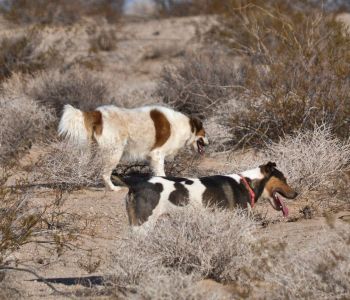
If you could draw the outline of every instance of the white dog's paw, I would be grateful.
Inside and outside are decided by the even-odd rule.
[[[118,192],[124,190],[122,189],[126,189],[124,188],[126,187],[116,186],[111,183],[110,184],[106,184],[106,189],[107,191],[111,191]]]
[[[124,187],[117,186],[113,186],[109,188],[110,191],[114,191],[117,192],[121,191],[125,189]]]

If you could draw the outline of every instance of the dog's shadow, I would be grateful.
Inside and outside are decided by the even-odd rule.
[[[111,285],[110,280],[108,277],[104,276],[88,276],[84,277],[68,277],[48,278],[32,279],[28,281],[33,281],[47,283],[61,284],[69,286],[76,285],[81,285],[85,287],[90,287],[98,285],[99,286],[107,286]]]

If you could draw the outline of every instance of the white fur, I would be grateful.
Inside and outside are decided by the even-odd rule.
[[[64,108],[62,117],[59,123],[58,131],[59,135],[64,135],[70,140],[76,143],[80,144],[84,144],[88,142],[88,137],[84,123],[83,113],[79,109],[75,109],[72,105],[65,105]]]
[[[252,180],[256,179],[260,179],[259,180],[264,178],[264,174],[262,173],[260,168],[259,167],[257,168],[245,171],[241,173],[239,173],[243,176],[248,178]]]
[[[175,155],[180,149],[186,145],[194,145],[197,138],[195,134],[191,130],[189,118],[183,114],[162,106],[148,106],[132,109],[119,108],[115,106],[109,105],[96,108],[102,115],[102,135],[93,135],[102,151],[104,157],[105,167],[103,171],[103,178],[107,187],[113,190],[117,191],[121,188],[114,186],[110,179],[111,172],[117,165],[121,159],[129,162],[133,161],[149,159],[152,168],[156,176],[164,176],[164,160]],[[59,134],[64,135],[69,139],[79,143],[85,143],[88,139],[88,133],[84,125],[83,113],[69,105],[66,105],[59,126]],[[168,140],[160,147],[152,149],[155,143],[155,125],[149,113],[154,109],[162,112],[169,122],[171,129],[171,134]]]

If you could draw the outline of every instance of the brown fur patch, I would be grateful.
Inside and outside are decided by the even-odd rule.
[[[205,131],[203,127],[203,123],[198,119],[194,117],[191,117],[190,120],[191,131],[195,133],[198,137],[199,136],[205,137]]]
[[[280,193],[288,198],[294,198],[295,196],[295,191],[285,182],[281,180],[276,177],[272,176],[268,181],[265,186],[265,188],[268,192],[269,196],[272,196],[272,193],[275,191],[280,192]]]
[[[150,112],[150,115],[154,123],[156,136],[155,137],[155,142],[152,148],[152,150],[161,146],[164,145],[169,138],[171,133],[171,129],[170,124],[168,120],[163,113],[155,109]]]
[[[90,112],[83,112],[85,126],[88,131],[90,136],[93,137],[93,133],[100,135],[102,134],[103,126],[102,117],[102,113],[99,111],[92,111]]]
[[[198,119],[194,117],[190,117],[190,120],[189,120],[191,128],[191,131],[196,133],[199,132],[202,128],[203,130],[203,126],[202,122]]]
[[[203,127],[202,129],[197,132],[196,135],[198,136],[205,137],[205,131]]]

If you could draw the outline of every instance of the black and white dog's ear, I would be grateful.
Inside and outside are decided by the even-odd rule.
[[[276,166],[276,163],[274,162],[268,162],[268,163],[264,165],[260,165],[259,167],[260,167],[262,173],[267,176],[271,175],[271,173],[275,170]]]
[[[196,133],[203,129],[203,124],[201,120],[195,117],[190,116],[192,117],[190,117],[190,121],[191,131],[195,133]]]

